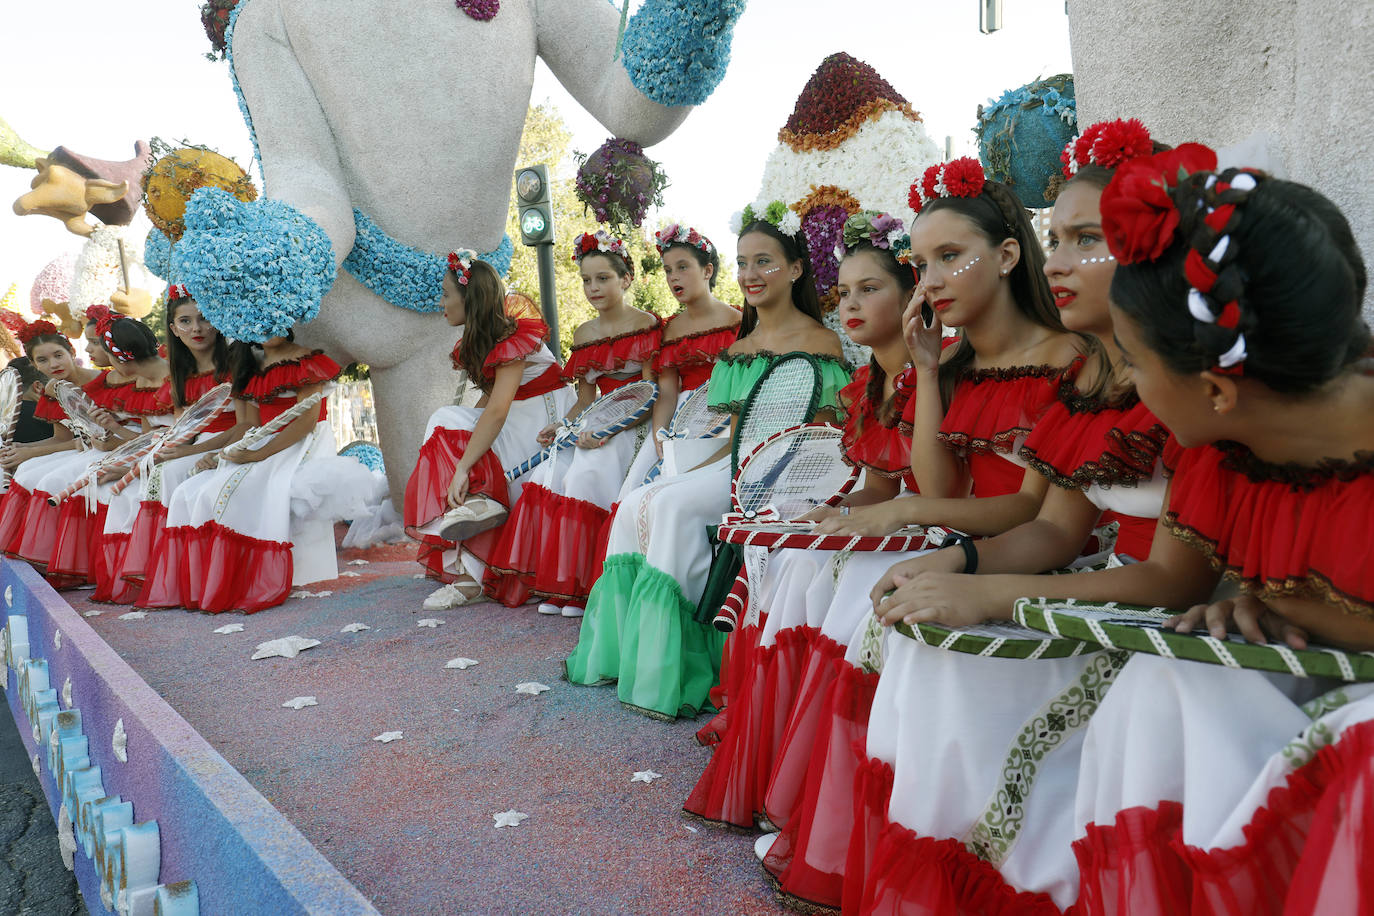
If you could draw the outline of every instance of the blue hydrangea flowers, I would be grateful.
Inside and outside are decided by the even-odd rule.
[[[666,106],[698,105],[705,101],[724,77],[730,58],[730,48],[734,25],[745,8],[745,0],[647,0],[630,20],[623,39],[622,60],[632,84],[649,99]]]

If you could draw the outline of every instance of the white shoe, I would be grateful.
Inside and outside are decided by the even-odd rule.
[[[537,609],[537,613],[544,615],[559,615],[564,609],[557,605],[549,603],[540,603]]]
[[[561,608],[561,615],[566,618],[581,618],[584,614],[584,608],[572,605],[566,605]]]
[[[758,837],[754,845],[754,851],[757,858],[761,861],[763,861],[780,835],[779,833],[774,832],[770,833],[766,833]]]
[[[502,524],[508,515],[506,508],[494,500],[481,496],[475,496],[468,499],[461,505],[445,513],[438,537],[449,541],[460,542]]]
[[[468,579],[442,586],[430,594],[423,603],[423,609],[427,611],[447,610],[483,601],[484,597],[481,587],[474,580]]]

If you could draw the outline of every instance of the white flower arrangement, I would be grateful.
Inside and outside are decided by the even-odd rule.
[[[129,226],[106,225],[96,228],[77,256],[74,267],[69,302],[73,315],[83,315],[87,307],[93,304],[110,304],[112,293],[124,287],[120,258],[119,243],[123,241],[124,253],[129,273],[129,285],[136,289],[150,289],[162,286],[145,267],[143,257],[144,241],[148,228],[137,221]]]

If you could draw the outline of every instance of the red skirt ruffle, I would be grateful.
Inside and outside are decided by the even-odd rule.
[[[1113,825],[1088,824],[1085,836],[1074,842],[1073,847],[1079,868],[1079,899],[1070,910],[1077,916],[1095,916],[1149,914],[1186,916],[1191,910],[1191,871],[1181,855],[1182,806],[1176,802],[1166,801],[1156,809],[1137,807],[1120,811]]]
[[[718,711],[696,734],[697,743],[708,747],[718,745],[729,728],[729,722],[735,699],[742,696],[752,678],[756,651],[762,634],[762,622],[733,630],[727,638],[722,653],[720,683],[710,691],[710,701]],[[742,571],[724,605],[728,608],[734,603],[738,619],[742,617],[747,596],[747,587]]]
[[[868,835],[876,836],[876,828],[867,816],[855,818],[868,805],[885,820],[892,773],[887,767],[885,783],[878,769],[858,782],[868,763],[865,747],[869,714],[879,674],[860,670],[840,659],[832,663],[835,670],[833,688],[825,696],[804,785],[791,816],[764,861],[764,867],[776,877],[783,893],[802,900],[831,907],[840,906],[847,891],[847,874],[852,874],[860,884],[866,871]],[[860,855],[853,867],[849,863],[857,841]]]
[[[105,533],[99,536],[96,546],[93,569],[93,577],[96,587],[91,597],[92,601],[120,604],[130,604],[138,597],[139,585],[126,580],[121,576],[132,538],[129,533]]]
[[[104,524],[108,506],[97,502],[94,514],[89,510],[86,499],[79,495],[63,502],[57,509],[57,529],[45,573],[46,578],[56,588],[72,587],[94,581]]]
[[[0,500],[0,549],[6,556],[17,557],[19,553],[29,501],[33,494],[11,478],[9,488]]]
[[[764,809],[769,820],[780,829],[785,829],[791,821],[805,786],[817,734],[822,724],[822,717],[830,708],[827,701],[831,696],[845,653],[846,647],[817,631],[809,643],[795,700],[784,730],[768,781]]]
[[[1005,882],[996,867],[974,855],[955,839],[937,839],[921,836],[895,822],[884,828],[879,836],[865,884],[861,913],[876,916],[1059,916],[1060,910],[1046,894],[1017,891]]]
[[[555,493],[540,484],[525,484],[512,514],[501,527],[501,534],[491,554],[484,583],[489,594],[510,608],[524,604],[530,593],[565,603],[583,606],[595,580],[592,573],[599,552],[604,557],[604,546],[598,550],[597,538],[610,517],[606,510],[592,503]]]
[[[19,542],[13,555],[28,561],[41,571],[45,570],[52,557],[58,531],[59,508],[48,503],[51,494],[41,490],[34,490],[27,501],[19,532]]]
[[[158,548],[165,536],[167,516],[167,508],[159,501],[145,501],[141,504],[132,529],[120,574],[123,579],[140,586],[146,577]]]
[[[404,508],[404,522],[408,533],[421,543],[417,559],[431,577],[447,582],[457,578],[444,570],[443,551],[455,549],[457,545],[436,536],[423,534],[416,529],[442,516],[448,509],[447,494],[455,470],[471,439],[471,431],[437,427],[422,445],[416,466],[407,483]],[[492,450],[488,450],[471,469],[469,493],[488,497],[509,508],[509,491],[500,462]],[[486,563],[491,557],[500,534],[500,526],[484,532],[464,542],[463,547]]]
[[[251,613],[281,604],[290,594],[293,569],[290,543],[255,539],[210,520],[197,528],[179,526],[167,529],[137,602],[137,606],[148,608],[181,607],[215,613],[236,609]]]

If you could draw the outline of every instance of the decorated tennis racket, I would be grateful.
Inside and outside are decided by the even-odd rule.
[[[270,439],[297,419],[312,411],[317,411],[320,403],[324,396],[323,392],[316,392],[293,406],[268,422],[247,431],[244,436],[227,446],[221,451],[221,455],[230,454],[240,454],[260,448]]]
[[[836,534],[821,534],[814,531],[815,523],[808,521],[754,521],[719,525],[717,538],[726,543],[770,549],[785,549],[873,552],[908,552],[925,550],[932,547],[922,526],[909,526],[883,536],[860,536]]]
[[[911,625],[899,621],[894,627],[898,633],[925,645],[945,650],[988,657],[1022,659],[1052,659],[1073,657],[1089,652],[1097,651],[1099,647],[1079,639],[1051,634],[1008,622],[990,622],[973,626],[952,628],[929,623]]]
[[[658,397],[658,386],[655,382],[639,381],[627,384],[596,399],[567,426],[561,426],[551,444],[505,474],[507,481],[516,480],[556,453],[573,445],[582,433],[586,432],[601,441],[633,426],[649,415]]]
[[[22,392],[22,387],[18,371],[12,368],[7,368],[0,372],[0,447],[7,447],[11,445],[14,431],[19,415]],[[8,489],[10,475],[8,470],[0,468],[0,493]]]
[[[1226,666],[1290,674],[1300,677],[1329,677],[1348,682],[1374,681],[1374,653],[1349,651],[1313,645],[1298,651],[1282,643],[1251,644],[1238,634],[1231,634],[1225,639],[1217,639],[1203,632],[1179,633],[1162,627],[1163,622],[1177,613],[1165,608],[1149,608],[1125,604],[1049,600],[1042,598],[1022,598],[1017,601],[1012,615],[1019,624],[1060,637],[1078,639],[1106,647]]]
[[[228,383],[223,383],[212,388],[194,403],[186,408],[166,431],[162,438],[150,443],[148,448],[137,456],[134,463],[123,476],[113,485],[112,493],[117,495],[125,489],[138,477],[149,473],[156,458],[159,454],[193,440],[222,412],[229,407],[232,400],[232,386]]]
[[[711,407],[709,403],[709,385],[700,385],[676,409],[668,427],[654,432],[659,441],[706,439],[718,436],[729,427],[731,416],[728,412]],[[662,473],[663,460],[661,457],[650,469],[643,480],[643,484],[649,484]]]
[[[796,353],[781,357],[768,368],[755,384],[742,408],[732,447],[732,471],[737,471],[741,460],[766,439],[779,432],[811,421],[818,407],[821,391],[821,371],[815,358],[808,354]]]
[[[52,386],[51,395],[59,403],[67,418],[61,422],[69,428],[73,434],[84,442],[106,439],[108,432],[95,417],[99,407],[81,388],[65,380],[55,380]]]
[[[133,439],[124,442],[89,465],[81,475],[60,492],[47,498],[49,505],[56,506],[86,488],[91,488],[88,499],[93,497],[95,487],[101,477],[108,474],[123,473],[136,464],[140,457],[156,447],[159,442],[168,434],[168,428],[164,427],[143,433]]]

